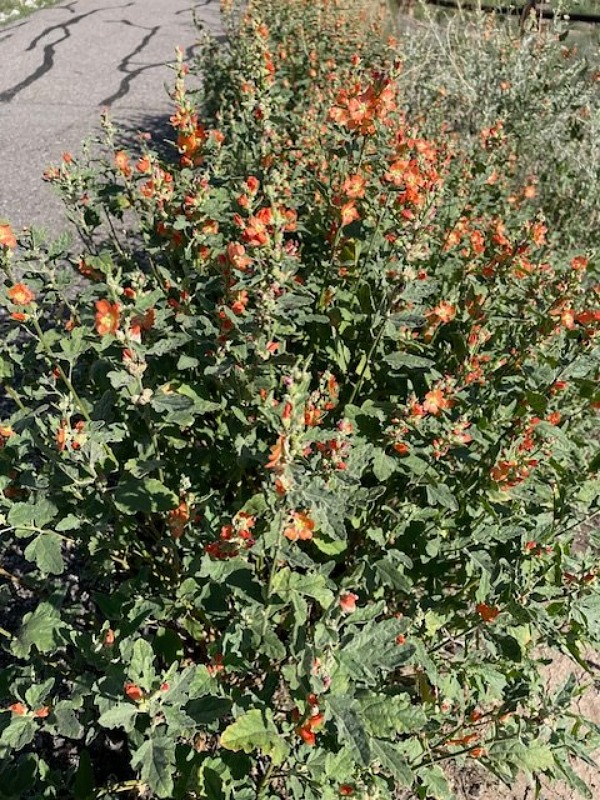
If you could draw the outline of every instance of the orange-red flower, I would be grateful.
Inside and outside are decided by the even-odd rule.
[[[355,199],[364,197],[366,181],[360,174],[354,174],[356,175],[351,175],[346,179],[342,185],[342,190],[347,197]]]
[[[486,751],[484,748],[480,747],[475,747],[469,752],[468,756],[477,759],[482,757],[486,755]]]
[[[477,612],[485,622],[493,622],[501,612],[496,606],[490,606],[485,603],[478,603],[476,606],[476,610]]]
[[[143,698],[144,694],[141,688],[135,684],[127,681],[124,685],[124,692],[129,699],[135,702],[140,702]]]
[[[248,305],[249,299],[248,290],[242,289],[236,294],[236,298],[231,307],[232,312],[237,316],[243,314],[247,305]]]
[[[186,501],[182,500],[176,509],[174,509],[169,512],[167,524],[169,528],[171,535],[174,539],[178,539],[182,536],[186,526],[190,518],[190,510]]]
[[[252,263],[252,259],[247,255],[243,245],[231,242],[227,248],[227,257],[231,265],[236,269],[243,272],[247,270],[248,266]]]
[[[339,601],[339,605],[344,614],[349,614],[353,613],[356,609],[356,602],[359,596],[351,592],[346,592],[340,596]]]
[[[299,735],[308,746],[314,746],[316,742],[316,738],[315,734],[308,725],[303,725],[296,729],[297,734]]]
[[[398,441],[393,444],[393,448],[399,455],[403,456],[408,454],[410,450],[409,446],[405,442]]]
[[[116,153],[114,159],[115,165],[118,171],[125,177],[129,177],[132,171],[129,165],[129,158],[126,152],[121,150]]]
[[[129,330],[131,338],[135,341],[140,342],[141,340],[141,335],[142,331],[147,331],[151,329],[155,322],[156,314],[154,308],[150,308],[142,315],[137,315],[132,319]]]
[[[207,139],[207,134],[205,128],[199,122],[186,131],[179,131],[177,138],[177,146],[179,151],[182,155],[184,164],[188,166],[193,164],[198,165],[202,162],[202,157],[199,153]]]
[[[9,224],[0,224],[0,246],[8,248],[16,248],[17,242],[11,227]]]
[[[437,416],[443,410],[450,408],[452,405],[452,400],[446,396],[441,388],[437,387],[425,394],[423,405],[423,408],[426,412]]]
[[[106,630],[103,641],[103,645],[110,648],[114,645],[115,641],[115,631],[110,628]]]
[[[18,702],[9,706],[8,708],[14,715],[19,716],[25,715],[27,712],[27,707],[22,703]]]
[[[270,449],[270,456],[268,461],[265,465],[267,469],[277,469],[280,467],[283,457],[284,457],[286,440],[284,436],[280,435],[277,441]]]
[[[341,226],[344,227],[361,218],[355,206],[354,201],[349,201],[341,207],[340,216]]]
[[[451,322],[456,317],[456,307],[447,301],[442,301],[429,312],[425,315],[434,322],[445,323]]]
[[[112,304],[106,300],[96,301],[95,325],[97,333],[101,336],[109,334],[115,334],[119,327],[120,321],[120,305],[116,303]]]
[[[66,446],[67,430],[67,426],[65,421],[63,420],[61,424],[57,430],[55,438],[57,449],[61,452],[65,450]]]
[[[302,540],[309,540],[313,538],[313,534],[315,527],[315,521],[305,512],[294,511],[291,515],[291,523],[284,531],[284,536],[291,541]]]
[[[8,290],[7,295],[11,301],[18,305],[29,305],[34,301],[35,297],[34,293],[23,283],[18,283]]]
[[[138,160],[136,164],[136,170],[141,173],[145,174],[151,171],[152,164],[150,159],[148,156],[144,156]]]
[[[250,216],[247,222],[244,226],[243,237],[245,242],[254,247],[264,246],[269,240],[270,234],[270,229],[274,222],[272,209],[269,206],[261,209],[254,215]]]
[[[575,256],[571,261],[571,268],[575,271],[582,271],[586,269],[589,263],[588,259],[584,256]]]

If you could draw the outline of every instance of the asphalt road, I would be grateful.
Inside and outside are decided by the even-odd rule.
[[[109,107],[115,123],[127,132],[149,131],[159,140],[172,109],[166,90],[173,73],[166,65],[174,60],[175,47],[179,45],[191,56],[197,37],[191,9],[210,31],[219,32],[219,0],[73,0],[37,12],[29,17],[0,29],[0,221],[7,218],[15,229],[32,224],[42,226],[55,234],[66,227],[61,206],[52,189],[41,177],[47,165],[60,162],[63,151],[78,153],[84,138],[98,131],[101,109]]]

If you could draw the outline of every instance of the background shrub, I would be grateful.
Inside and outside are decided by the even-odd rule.
[[[407,28],[398,28],[400,48],[407,67],[401,78],[403,104],[411,118],[417,119],[429,134],[443,129],[456,136],[462,149],[477,141],[480,130],[501,121],[510,143],[506,154],[510,161],[513,181],[506,194],[519,201],[519,191],[527,187],[544,213],[555,238],[570,246],[597,247],[598,211],[595,201],[600,179],[600,124],[598,46],[591,32],[574,31],[563,21],[549,22],[547,30],[540,32],[532,21],[524,37],[517,34],[517,22],[504,21],[489,14],[463,13],[435,15],[425,6],[419,6],[420,22]]]

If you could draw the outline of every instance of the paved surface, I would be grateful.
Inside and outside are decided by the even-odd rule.
[[[210,31],[219,31],[218,0],[73,0],[37,12],[26,19],[0,29],[0,219],[7,218],[16,229],[29,224],[42,225],[55,232],[65,227],[60,204],[50,186],[40,179],[49,163],[58,163],[64,151],[78,153],[82,141],[91,133],[97,131],[101,108],[110,107],[114,121],[132,132],[140,130],[155,132],[158,139],[171,111],[165,86],[171,83],[173,72],[165,66],[174,60],[175,46],[180,45],[191,55],[197,36],[191,9]]]

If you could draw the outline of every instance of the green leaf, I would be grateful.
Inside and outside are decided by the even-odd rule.
[[[372,757],[380,763],[383,769],[391,775],[401,786],[412,787],[414,776],[406,760],[398,751],[393,743],[373,738],[370,743],[371,747]]]
[[[149,478],[144,480],[137,480],[130,477],[119,484],[115,492],[115,504],[120,511],[129,515],[133,515],[138,512],[148,513],[171,510],[178,505],[178,496],[158,480]]]
[[[15,528],[35,525],[37,528],[42,528],[54,519],[58,512],[56,507],[48,500],[43,499],[33,503],[16,503],[11,506],[8,515],[8,523]]]
[[[354,680],[362,680],[368,683],[374,683],[380,672],[389,672],[409,660],[414,651],[414,645],[398,644],[396,640],[397,636],[405,631],[405,622],[394,618],[381,621],[372,621],[361,629],[355,629],[352,625],[348,629],[347,635],[343,639],[337,658]]]
[[[384,357],[384,361],[393,369],[399,369],[403,367],[410,369],[427,369],[433,366],[435,362],[431,359],[419,356],[401,352],[396,352]]]
[[[284,761],[288,754],[289,750],[287,745],[276,728],[270,711],[262,712],[257,709],[252,709],[241,716],[227,727],[221,735],[221,744],[225,749],[250,753],[258,749],[266,755],[270,756],[274,764],[279,765]]]
[[[137,639],[134,644],[131,660],[129,667],[129,677],[131,681],[137,684],[146,691],[150,691],[155,678],[154,659],[154,652],[152,647],[149,642],[144,639]]]
[[[34,521],[34,505],[27,503],[15,503],[10,509],[8,513],[7,520],[8,524],[15,528],[26,526],[32,526]]]
[[[13,654],[18,658],[26,658],[34,645],[42,653],[48,653],[55,649],[60,642],[59,630],[63,627],[58,610],[48,602],[42,602],[35,611],[25,615],[17,637],[13,640],[11,648]]]
[[[232,703],[230,699],[211,695],[205,695],[191,701],[187,707],[189,713],[193,718],[196,725],[207,725],[225,717],[230,713]]]
[[[158,798],[172,798],[174,786],[173,777],[175,766],[175,740],[162,733],[154,733],[151,739],[147,739],[132,756],[131,762],[132,768],[140,770],[140,778],[147,784]]]
[[[67,701],[59,701],[54,708],[53,711],[56,721],[56,725],[59,735],[73,739],[82,739],[84,732],[84,727],[79,721],[71,704]]]
[[[32,742],[35,734],[36,726],[32,718],[28,716],[13,716],[8,726],[4,730],[0,736],[0,756],[4,747],[8,747],[18,751]]]
[[[127,733],[133,730],[135,718],[138,713],[138,707],[130,703],[126,704],[122,703],[111,708],[101,714],[98,720],[99,725],[106,728],[111,729],[122,727]]]
[[[54,533],[48,533],[44,532],[35,537],[26,548],[24,552],[25,557],[30,561],[34,561],[42,573],[58,575],[63,573],[64,569],[64,563],[61,552],[61,538]]]
[[[354,699],[348,696],[331,696],[328,705],[334,716],[341,739],[345,740],[355,752],[360,763],[366,767],[371,763],[372,758],[369,737],[361,718],[359,705]]]
[[[373,472],[375,476],[380,482],[385,482],[396,470],[397,464],[397,460],[386,454],[384,450],[379,448],[375,452],[373,460]]]
[[[439,506],[454,511],[458,510],[458,504],[453,494],[446,484],[438,483],[436,484],[428,485],[426,488],[428,503],[433,506]]]
[[[402,567],[397,568],[391,563],[389,557],[375,562],[374,566],[383,584],[390,586],[407,594],[411,593],[413,589],[413,583],[404,575]]]
[[[327,585],[327,580],[323,574],[311,574],[303,575],[292,571],[287,566],[276,573],[272,583],[272,591],[280,596],[285,602],[289,602],[294,593],[313,598],[325,609],[329,608],[334,602],[334,595]]]
[[[369,733],[376,737],[393,738],[398,733],[412,733],[423,729],[427,723],[427,716],[420,706],[412,704],[409,697],[405,695],[365,694],[358,698],[361,716]]]
[[[524,746],[519,748],[515,755],[515,760],[519,766],[527,771],[532,772],[544,771],[553,767],[555,763],[554,756],[551,749],[545,745],[533,745],[528,747]]]
[[[445,774],[439,766],[434,766],[430,767],[425,767],[418,771],[418,775],[427,791],[427,796],[439,800],[451,800],[453,794],[451,790]]]

